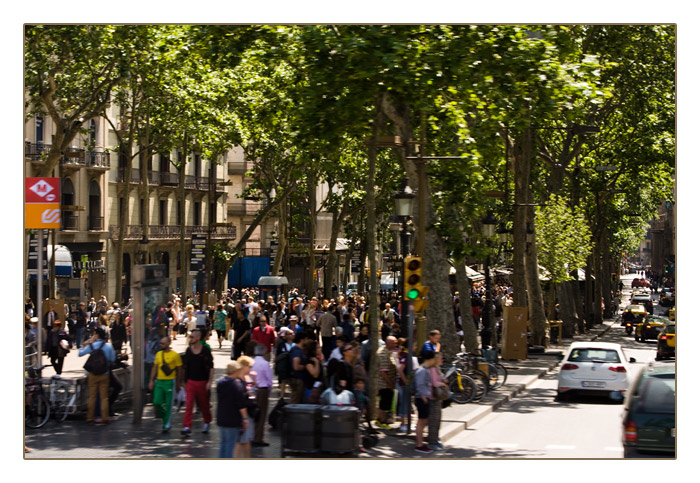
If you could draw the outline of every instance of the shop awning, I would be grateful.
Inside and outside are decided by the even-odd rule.
[[[72,277],[73,271],[73,264],[71,252],[68,248],[62,245],[56,245],[56,249],[54,250],[52,245],[47,245],[47,259],[50,266],[54,252],[56,256],[55,269],[55,275],[58,277]]]

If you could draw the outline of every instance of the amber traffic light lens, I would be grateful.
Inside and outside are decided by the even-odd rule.
[[[414,259],[410,261],[409,261],[407,265],[407,269],[413,271],[419,269],[421,264],[420,260]]]

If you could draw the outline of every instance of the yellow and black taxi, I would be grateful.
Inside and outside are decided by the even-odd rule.
[[[676,319],[676,309],[677,308],[673,307],[668,310],[668,317],[671,321],[675,321]]]
[[[625,329],[627,334],[631,334],[635,328],[637,324],[641,323],[648,314],[646,309],[643,305],[633,304],[629,304],[624,310],[621,317],[622,324]]]
[[[622,440],[625,458],[642,457],[646,454],[652,453],[671,458],[675,457],[676,437],[676,393],[675,362],[671,361],[651,363],[642,370],[627,395],[623,417]]]
[[[663,328],[670,320],[664,316],[647,315],[641,323],[637,324],[635,331],[635,341],[639,341],[644,342],[650,339],[655,341]]]
[[[675,333],[676,325],[675,319],[674,321],[668,321],[659,334],[657,340],[657,351],[656,360],[666,359],[671,357],[675,357],[676,335]]]

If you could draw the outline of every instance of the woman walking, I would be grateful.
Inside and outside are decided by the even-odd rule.
[[[243,367],[238,361],[227,364],[226,375],[217,381],[217,423],[220,429],[221,437],[218,458],[233,458],[234,454],[241,432],[246,430],[250,423],[247,410],[247,397],[245,386],[239,378]]]
[[[416,386],[415,403],[418,414],[418,420],[416,426],[416,444],[415,451],[425,454],[431,454],[433,451],[424,443],[423,432],[428,423],[431,405],[436,403],[432,395],[432,388],[433,388],[429,371],[436,364],[435,352],[431,351],[423,351],[421,355],[423,360],[422,364],[418,368],[415,374]]]

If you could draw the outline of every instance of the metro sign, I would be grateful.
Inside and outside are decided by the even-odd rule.
[[[60,178],[25,178],[25,229],[57,229],[61,227],[60,188]]]

